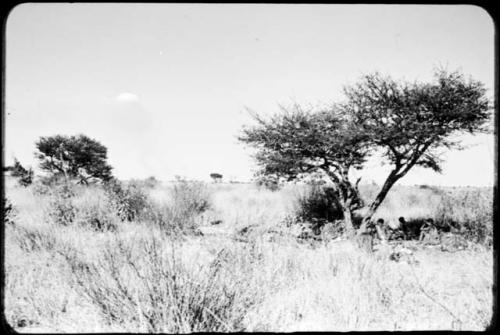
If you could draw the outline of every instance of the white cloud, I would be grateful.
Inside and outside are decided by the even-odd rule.
[[[116,96],[115,100],[119,102],[137,102],[139,101],[139,97],[135,94],[127,92],[123,92]]]

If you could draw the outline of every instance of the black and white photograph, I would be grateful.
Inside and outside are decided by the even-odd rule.
[[[3,178],[2,307],[4,328],[21,333],[178,333],[402,331],[486,331],[495,325],[496,258],[493,229],[497,177],[496,154],[495,22],[489,12],[478,5],[453,4],[107,3],[46,3],[17,4],[6,16],[4,27],[2,139]]]

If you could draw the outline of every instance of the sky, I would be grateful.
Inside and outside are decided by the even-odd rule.
[[[494,93],[494,23],[487,13],[479,7],[464,5],[345,5],[226,4],[20,4],[12,10],[7,20],[5,40],[5,129],[4,155],[7,165],[16,157],[22,164],[38,169],[34,156],[35,142],[40,136],[84,134],[99,141],[108,148],[108,159],[116,176],[122,179],[154,177],[166,181],[177,175],[192,179],[209,180],[212,172],[223,174],[225,180],[249,181],[256,169],[251,149],[236,140],[243,126],[253,124],[247,109],[266,115],[280,111],[278,105],[298,103],[313,107],[343,100],[342,88],[357,81],[364,74],[378,71],[397,79],[412,81],[430,81],[437,66],[460,71],[484,83],[491,99]],[[419,168],[413,169],[399,184],[472,185],[486,186],[494,184],[494,135],[463,136],[467,150],[446,152],[442,174]],[[374,157],[360,174],[365,182],[383,182],[390,168]]]

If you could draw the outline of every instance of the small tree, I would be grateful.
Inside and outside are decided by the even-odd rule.
[[[21,163],[15,158],[14,159],[14,165],[9,169],[11,173],[11,176],[18,178],[18,182],[21,186],[25,186],[25,187],[31,184],[32,184],[34,173],[32,169],[32,168],[27,169],[23,167]]]
[[[112,177],[111,172],[112,168],[107,162],[107,148],[97,141],[84,135],[73,136],[69,136],[55,135],[57,136],[41,137],[36,144],[37,151],[35,155],[40,161],[40,168],[54,175],[62,175],[66,178],[76,178],[81,183],[87,184],[91,181],[109,181]]]
[[[218,173],[211,173],[210,176],[214,182],[214,183],[221,182],[221,181],[223,177],[224,176]]]
[[[352,221],[352,211],[362,206],[357,187],[359,179],[354,183],[349,179],[349,170],[360,168],[365,161],[369,153],[367,145],[369,139],[364,133],[357,131],[356,124],[350,122],[350,116],[342,109],[334,108],[313,113],[304,110],[296,104],[290,108],[281,107],[282,113],[276,114],[267,121],[256,114],[252,114],[257,123],[255,127],[244,129],[238,140],[256,147],[257,151],[255,157],[261,168],[261,173],[265,175],[272,175],[292,180],[306,173],[321,171],[331,181],[334,193],[341,205],[348,234],[354,235],[354,229]]]

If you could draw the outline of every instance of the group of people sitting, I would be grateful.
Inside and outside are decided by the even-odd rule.
[[[439,236],[440,232],[449,232],[455,230],[455,228],[451,226],[447,226],[437,225],[431,217],[423,221],[417,221],[407,222],[403,216],[398,219],[398,224],[395,228],[390,225],[385,223],[384,219],[380,218],[377,220],[376,224],[383,232],[387,240],[416,240],[430,243],[434,242],[439,243]]]

